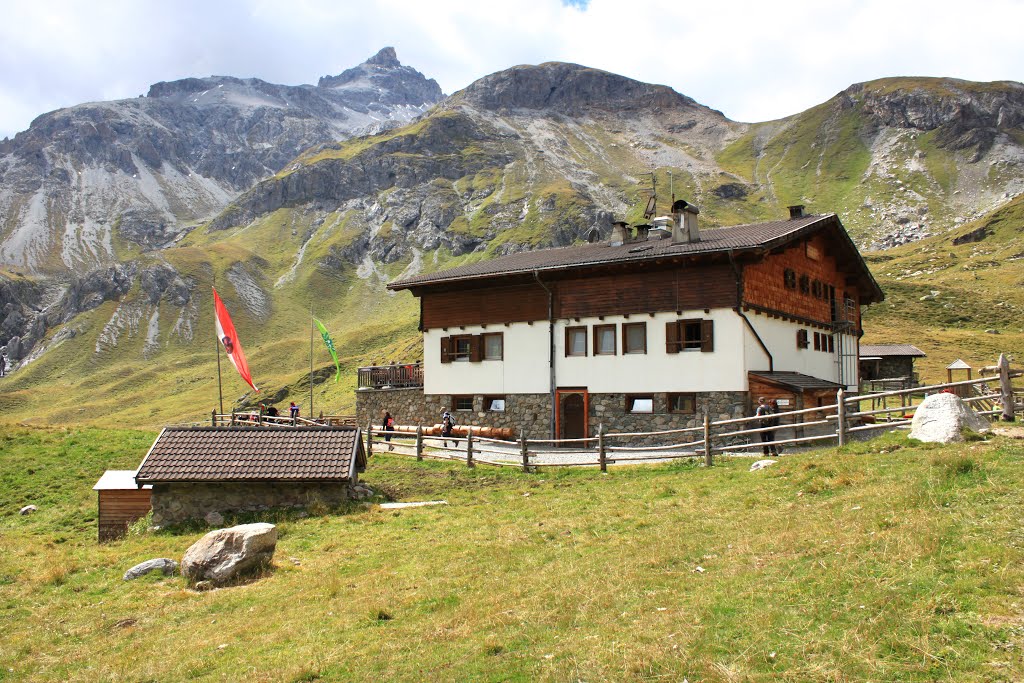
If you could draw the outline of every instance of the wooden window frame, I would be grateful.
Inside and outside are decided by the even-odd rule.
[[[795,271],[788,268],[784,270],[784,286],[786,289],[795,290],[797,287],[797,277]]]
[[[473,412],[474,408],[474,395],[452,395],[452,410],[455,412]],[[467,400],[468,399],[470,407],[468,408],[459,408],[459,402]]]
[[[801,274],[799,277],[798,284],[799,290],[801,294],[808,295],[810,294],[810,279],[809,275],[805,274]]]
[[[646,322],[635,322],[633,323],[623,323],[621,335],[622,337],[622,349],[623,355],[632,354],[647,354],[647,345]],[[643,335],[641,348],[636,350],[630,350],[628,341],[630,329],[641,329]]]
[[[441,363],[462,362],[480,362],[483,358],[483,335],[462,334],[441,338],[440,349]],[[458,351],[459,343],[465,343],[467,347],[465,351]]]
[[[696,392],[671,392],[666,394],[666,406],[667,412],[675,414],[696,414]],[[692,409],[688,410],[675,408],[675,399],[681,397],[687,398],[692,404]]]
[[[834,334],[828,334],[827,337],[827,350],[830,354],[835,352],[834,343]]]
[[[503,332],[498,332],[494,333],[485,333],[481,335],[481,354],[482,360],[503,360],[503,353],[504,349],[503,336]],[[487,340],[490,338],[498,338],[500,341],[500,345],[499,354],[495,357],[487,356]]]
[[[627,394],[625,397],[625,401],[624,410],[626,414],[645,415],[655,413],[654,396],[653,394]],[[647,400],[651,401],[651,407],[650,411],[636,411],[631,409],[634,401],[637,400]]]
[[[602,324],[593,326],[593,356],[612,356],[617,355],[617,351],[616,324]],[[611,351],[601,351],[599,344],[599,334],[610,330],[612,347]]]
[[[821,334],[816,331],[813,334],[813,347],[815,351],[822,351],[821,344]]]
[[[564,353],[566,357],[584,357],[588,356],[588,349],[587,326],[572,326],[565,328],[565,344]],[[582,333],[583,343],[584,346],[583,353],[571,353],[572,346],[570,342],[571,336],[575,333]]]

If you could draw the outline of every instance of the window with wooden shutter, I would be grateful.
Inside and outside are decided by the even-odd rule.
[[[819,351],[821,350],[821,336],[818,332],[814,332],[814,350]]]
[[[483,335],[473,335],[470,337],[469,360],[472,362],[480,362],[483,358]]]
[[[805,329],[799,329],[796,336],[797,346],[800,349],[804,349],[808,348],[809,344],[808,337],[808,331]]]
[[[714,321],[703,319],[689,319],[666,323],[666,353],[677,353],[685,351],[713,352],[714,348],[713,329]]]
[[[451,337],[442,337],[440,340],[440,357],[441,363],[451,363]]]
[[[810,277],[806,274],[802,274],[799,278],[799,289],[802,294],[810,294]]]
[[[795,290],[797,287],[797,277],[794,270],[788,268],[784,270],[784,285],[786,289],[791,289]]]

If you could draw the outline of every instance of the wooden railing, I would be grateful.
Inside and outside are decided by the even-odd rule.
[[[356,415],[322,415],[314,419],[299,416],[294,418],[287,416],[274,416],[262,414],[258,411],[235,411],[231,413],[222,414],[212,411],[211,416],[211,426],[218,427],[249,426],[271,426],[294,427],[321,426],[337,426],[341,425],[356,426],[357,422]]]
[[[380,366],[358,367],[358,389],[408,388],[423,387],[423,372],[422,363],[417,363]]]
[[[965,393],[970,397],[963,400],[981,415],[997,415],[1012,419],[1020,407],[1014,396],[1020,392],[1009,386],[1009,377],[1020,376],[1021,372],[1010,372],[1007,363],[996,378],[990,376],[962,381],[868,394],[848,395],[841,389],[834,404],[773,414],[780,422],[774,426],[762,427],[760,415],[712,422],[705,413],[702,426],[649,432],[606,432],[601,424],[596,436],[574,439],[528,439],[521,433],[517,441],[481,437],[477,427],[462,425],[465,434],[455,438],[436,435],[430,427],[412,426],[386,431],[369,424],[365,426],[367,455],[379,450],[413,456],[418,460],[429,458],[463,461],[469,468],[480,464],[519,467],[527,472],[546,467],[591,466],[607,471],[607,464],[696,458],[711,466],[715,454],[729,454],[768,447],[816,445],[828,442],[844,445],[852,436],[909,425],[917,408],[916,399],[937,392]],[[640,446],[629,444],[639,439],[649,442],[652,437],[664,437],[664,444]],[[892,407],[885,405],[886,398],[895,398],[900,404]],[[771,441],[761,442],[761,434],[771,432]],[[995,380],[1000,384],[999,390],[987,388]]]

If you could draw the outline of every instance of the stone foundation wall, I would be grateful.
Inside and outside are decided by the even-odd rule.
[[[194,519],[204,519],[211,511],[226,516],[233,513],[256,512],[277,508],[306,509],[313,505],[336,506],[355,497],[352,484],[344,482],[308,483],[274,482],[226,482],[222,483],[179,483],[154,485],[152,491],[153,525],[160,526],[175,524]]]
[[[642,414],[626,413],[626,394],[589,394],[589,436],[595,436],[602,422],[606,431],[630,432],[655,431],[702,426],[705,407],[709,410],[712,421],[742,417],[750,414],[748,392],[708,392],[696,394],[696,413],[669,413],[665,393],[654,394],[653,412]],[[452,395],[424,395],[422,389],[358,390],[356,398],[356,410],[360,428],[371,422],[375,428],[380,428],[385,410],[390,411],[397,425],[439,425],[443,410],[452,408]],[[528,439],[551,439],[551,403],[549,394],[505,394],[505,411],[484,411],[484,395],[474,395],[474,411],[452,411],[459,426],[503,427],[513,429],[517,438],[522,430]],[[645,439],[616,439],[614,445],[632,445],[665,443],[670,437],[659,436]]]

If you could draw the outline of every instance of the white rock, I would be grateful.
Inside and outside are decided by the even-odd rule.
[[[166,576],[170,576],[174,574],[178,567],[178,563],[173,560],[166,558],[159,558],[146,561],[136,565],[125,572],[123,576],[124,581],[134,580],[144,575],[154,571],[160,571]]]
[[[215,584],[222,584],[230,581],[240,575],[260,568],[270,563],[276,548],[277,533],[275,525],[264,523],[254,523],[216,530],[209,533],[190,547],[185,553],[181,563],[181,573],[193,584],[202,581],[210,581]]]
[[[31,514],[38,511],[37,506],[33,505],[26,505],[20,509],[20,515],[26,515]]]
[[[911,426],[910,438],[926,442],[946,443],[963,441],[962,430],[966,428],[979,433],[986,432],[990,429],[988,422],[974,412],[959,396],[949,393],[939,393],[928,396],[916,409]]]
[[[755,462],[751,466],[749,471],[754,472],[765,468],[771,465],[773,465],[778,461],[769,459],[764,459]]]

